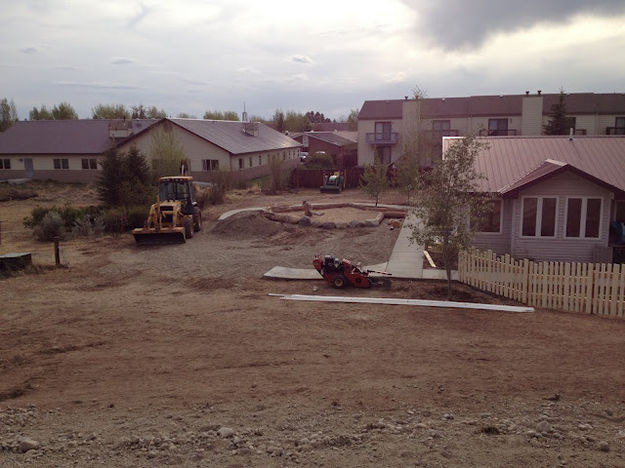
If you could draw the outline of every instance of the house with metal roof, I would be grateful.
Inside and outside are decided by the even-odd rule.
[[[261,123],[193,119],[129,120],[114,120],[94,119],[90,120],[20,121],[0,135],[0,179],[27,178],[56,180],[66,182],[92,182],[97,180],[99,169],[98,161],[105,152],[114,147],[126,152],[133,144],[153,163],[151,156],[155,133],[160,131],[172,133],[190,161],[190,172],[196,180],[210,181],[217,170],[234,170],[237,179],[245,180],[268,174],[270,159],[277,158],[289,165],[295,165],[299,160],[299,143]]]
[[[47,120],[19,121],[4,132],[0,133],[0,180],[26,178],[44,180],[48,179],[66,182],[94,182],[97,178],[99,170],[97,161],[109,149],[125,139],[148,128],[158,120],[141,119],[119,120],[95,119],[93,120]]]
[[[349,167],[353,167],[357,165],[357,132],[349,131],[334,131],[314,131],[291,134],[289,135],[302,144],[302,149],[311,155],[317,152],[324,152],[332,157],[337,169],[343,169]]]
[[[270,160],[281,160],[286,168],[293,167],[300,163],[300,143],[268,126],[258,122],[223,121],[217,120],[166,118],[143,131],[135,134],[119,144],[119,149],[125,151],[135,145],[141,152],[149,157],[156,132],[172,133],[179,144],[183,147],[190,164],[190,173],[197,181],[211,181],[218,170],[232,171],[238,180],[248,180],[268,174]]]
[[[422,166],[430,166],[441,154],[441,139],[445,136],[463,136],[468,135],[491,136],[541,135],[553,106],[559,101],[560,94],[527,93],[518,95],[506,95],[405,99],[365,101],[358,116],[358,153],[359,165],[372,163],[375,154],[388,164],[396,160],[411,147],[418,145]],[[574,135],[625,135],[625,93],[574,93],[565,95],[566,114]]]
[[[478,230],[472,244],[479,248],[492,250],[499,254],[509,254],[516,258],[529,258],[539,261],[603,262],[620,261],[625,250],[625,136],[572,136],[559,136],[478,137],[477,141],[485,145],[479,152],[475,161],[476,170],[485,176],[479,183],[480,190],[489,196],[489,214],[476,221]],[[444,137],[443,150],[447,149],[459,137]]]

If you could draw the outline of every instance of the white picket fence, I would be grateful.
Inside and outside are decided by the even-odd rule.
[[[554,262],[534,262],[526,259],[517,261],[508,255],[498,256],[491,251],[472,250],[460,252],[458,263],[458,273],[459,281],[477,288],[536,307],[611,316],[623,318],[625,306],[625,266],[621,264],[601,264]]]

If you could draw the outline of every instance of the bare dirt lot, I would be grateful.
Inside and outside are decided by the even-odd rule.
[[[389,290],[334,290],[322,282],[283,282],[263,280],[260,275],[275,265],[310,268],[314,254],[334,254],[371,264],[386,261],[398,233],[387,227],[329,230],[277,224],[256,214],[237,216],[219,224],[214,220],[227,209],[322,200],[365,200],[358,191],[327,196],[305,191],[274,197],[244,192],[231,193],[227,204],[205,210],[205,229],[183,245],[137,249],[131,236],[80,239],[63,243],[62,260],[68,266],[0,279],[0,466],[350,466],[624,466],[625,462],[625,321],[542,310],[520,314],[486,311],[292,302],[267,295],[273,293],[443,298],[444,283],[395,281]],[[49,246],[32,241],[19,222],[37,203],[53,203],[55,197],[90,204],[95,193],[76,188],[67,192],[45,189],[38,199],[0,202],[0,220],[5,220],[0,253],[32,248],[38,265],[54,262]],[[461,301],[502,302],[497,298],[457,284],[454,298]],[[396,203],[401,199],[390,193],[383,202]]]

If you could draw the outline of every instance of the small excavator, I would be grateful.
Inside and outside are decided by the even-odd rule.
[[[143,228],[134,229],[133,232],[137,245],[149,245],[183,243],[189,238],[193,237],[194,232],[200,231],[202,224],[201,213],[194,196],[193,178],[189,176],[169,176],[159,178],[157,202],[151,206],[148,217]]]

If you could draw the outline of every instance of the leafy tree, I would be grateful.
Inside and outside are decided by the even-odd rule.
[[[0,132],[4,131],[14,124],[18,119],[18,117],[15,104],[14,104],[13,100],[9,101],[4,97],[0,102]]]
[[[240,119],[237,113],[233,111],[213,111],[207,110],[204,115],[202,119],[213,120],[239,121]]]
[[[179,173],[181,160],[186,159],[186,154],[183,146],[178,141],[174,133],[170,128],[163,127],[154,133],[150,153],[153,166],[153,176],[157,179],[158,177],[176,175]]]
[[[48,110],[45,105],[41,105],[41,109],[34,108],[29,113],[29,120],[74,120],[78,119],[78,115],[72,106],[68,102],[63,102],[57,105],[54,105],[52,109]]]
[[[284,118],[284,130],[292,132],[303,132],[311,130],[312,126],[311,122],[307,116],[303,114],[288,110]]]
[[[411,226],[411,239],[419,245],[425,245],[441,242],[442,260],[446,270],[448,282],[448,299],[451,299],[451,273],[452,265],[460,250],[469,247],[474,227],[467,221],[470,215],[479,216],[486,211],[484,198],[478,193],[478,183],[484,177],[474,168],[474,161],[477,154],[485,145],[476,141],[474,137],[465,137],[454,142],[447,150],[442,160],[428,173],[424,177],[424,182],[417,197],[414,212],[419,222]]]
[[[92,119],[131,119],[131,114],[129,110],[127,110],[123,104],[111,105],[107,105],[99,104],[92,109]]]
[[[132,206],[144,206],[150,204],[153,198],[154,190],[150,183],[150,170],[145,156],[133,146],[127,153],[120,153],[115,149],[109,150],[100,162],[102,173],[97,183],[97,189],[99,197],[107,206],[128,208]]]
[[[60,104],[54,106],[52,110],[52,115],[54,120],[78,120],[78,115],[74,109],[69,103],[65,102],[61,102]]]
[[[389,184],[387,174],[387,167],[378,156],[376,150],[374,164],[370,165],[365,165],[364,172],[360,180],[360,189],[370,197],[375,199],[375,205],[378,205],[380,195],[389,188]]]
[[[283,133],[285,130],[284,112],[282,110],[278,109],[277,109],[274,114],[273,119],[272,117],[274,127],[278,132]]]
[[[29,113],[29,120],[53,120],[54,118],[51,111],[48,110],[45,105],[41,105],[41,109],[37,109],[37,107],[33,107],[33,108]]]
[[[402,192],[407,195],[407,203],[410,204],[411,196],[417,191],[420,186],[420,174],[418,160],[418,154],[407,152],[397,161],[396,181],[399,189]]]
[[[154,106],[147,108],[140,104],[140,105],[131,107],[132,113],[130,118],[137,119],[162,119],[168,117],[165,111],[161,109],[161,111]]]
[[[359,112],[358,109],[352,109],[350,112],[349,116],[347,118],[348,127],[350,131],[357,131],[358,127],[358,116]]]
[[[307,158],[305,163],[306,169],[334,169],[335,167],[334,161],[330,155],[324,152],[315,152]]]
[[[177,115],[177,118],[181,118],[196,119],[197,117],[184,112],[182,112]]]
[[[316,112],[311,110],[311,111],[306,112],[305,116],[308,118],[311,123],[322,123],[331,122],[331,119],[325,117],[324,114],[317,111]]]
[[[543,133],[546,135],[565,135],[569,134],[570,128],[574,128],[574,120],[566,116],[566,106],[565,99],[566,97],[564,91],[561,89],[558,102],[552,105],[551,112],[549,113],[550,119],[548,123],[543,126]]]

